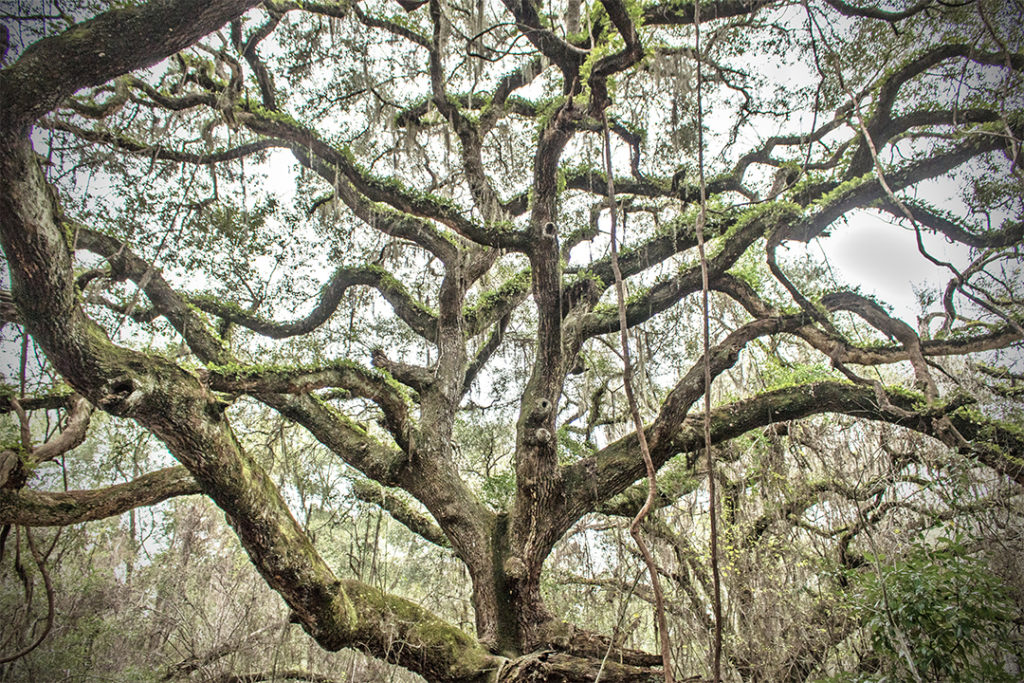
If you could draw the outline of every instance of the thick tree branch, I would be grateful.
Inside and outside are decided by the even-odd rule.
[[[369,27],[382,29],[395,35],[406,39],[415,44],[430,50],[430,39],[409,27],[386,19],[363,13],[357,4],[352,5],[353,12],[359,22]],[[304,3],[305,6],[310,3]]]
[[[150,99],[151,103],[143,98],[133,95],[135,101],[145,104],[155,103],[161,107],[173,111],[182,111],[200,106],[214,108],[218,107],[218,96],[212,92],[194,92],[181,95],[170,95],[152,86],[139,78],[128,77],[127,81],[133,87],[143,92]]]
[[[516,19],[518,29],[538,50],[560,68],[565,76],[568,85],[576,74],[586,55],[585,51],[568,43],[543,26],[538,10],[533,0],[503,0],[506,7]]]
[[[48,462],[73,449],[84,442],[88,429],[93,411],[93,406],[83,398],[78,398],[73,403],[65,425],[60,433],[34,448],[31,454],[31,458],[34,463]]]
[[[841,185],[821,188],[818,197],[811,197],[808,201],[820,200],[816,211],[775,236],[775,240],[782,241],[787,240],[808,241],[819,235],[836,220],[850,211],[887,198],[887,194],[878,182],[873,182],[871,173],[849,180]],[[888,184],[894,193],[928,179],[939,176],[984,153],[999,149],[1004,144],[1000,137],[980,134],[970,134],[963,143],[932,154],[926,158],[909,164],[887,175]]]
[[[115,77],[152,64],[186,47],[258,4],[258,0],[154,0],[141,6],[109,10],[58,35],[43,39],[29,47],[13,65],[0,71],[0,98],[4,103],[0,121],[0,133],[19,132],[59,104],[66,97],[82,88],[101,84]]]
[[[475,302],[466,308],[464,312],[465,328],[467,338],[472,338],[484,332],[496,322],[510,315],[531,293],[531,274],[529,269],[524,269],[506,280],[494,289],[480,293]]]
[[[383,508],[390,516],[416,534],[431,543],[443,548],[450,548],[450,543],[442,531],[430,517],[419,512],[412,508],[407,501],[382,486],[362,480],[353,481],[352,492],[360,500]]]
[[[600,0],[609,18],[624,42],[624,46],[620,51],[600,58],[592,66],[588,80],[591,92],[589,113],[595,118],[600,118],[611,103],[608,91],[607,80],[611,75],[625,70],[637,62],[644,54],[633,22],[626,7],[621,0]]]
[[[36,491],[27,489],[13,490],[0,490],[0,524],[17,524],[27,526],[64,526],[116,516],[135,508],[154,505],[170,498],[201,493],[201,489],[189,472],[184,467],[175,466],[144,475],[130,482],[99,489],[61,492]]]
[[[1024,240],[1024,221],[1006,221],[1000,229],[977,234],[965,223],[920,202],[900,200],[914,220],[923,227],[939,233],[952,240],[977,249],[994,249],[1010,247]],[[887,198],[877,203],[878,207],[899,219],[904,219],[905,215],[902,209]]]
[[[412,297],[404,286],[383,268],[372,266],[363,266],[353,268],[343,267],[338,269],[321,289],[316,306],[305,318],[287,322],[272,321],[244,311],[236,305],[211,297],[192,297],[190,302],[199,309],[267,337],[281,339],[308,334],[326,322],[338,308],[346,291],[352,286],[369,286],[378,291],[392,307],[397,315],[414,331],[429,341],[435,341],[437,333],[437,315]]]
[[[977,46],[964,43],[945,43],[922,53],[886,78],[881,85],[874,104],[874,112],[865,125],[875,147],[880,150],[891,137],[900,132],[901,125],[912,125],[913,117],[901,123],[892,118],[892,111],[901,88],[911,80],[929,69],[950,59],[961,58],[983,65],[1005,66],[1018,71],[1024,69],[1024,54],[1010,53],[988,53],[979,51]],[[846,179],[856,178],[869,171],[873,165],[871,146],[866,139],[861,141],[847,167]],[[971,110],[967,111],[964,121],[971,122]],[[945,113],[940,111],[939,116],[945,117]]]
[[[250,35],[244,46],[240,46],[244,57],[256,76],[260,90],[263,106],[270,110],[278,110],[276,92],[272,75],[257,54],[256,50],[260,42],[269,36],[276,28],[283,17],[283,13],[272,11],[273,3],[266,5],[271,11],[270,19]]]
[[[442,198],[408,192],[400,182],[375,178],[355,165],[349,156],[321,140],[314,132],[289,119],[279,116],[274,116],[251,107],[236,114],[240,122],[255,133],[290,142],[297,159],[337,188],[341,198],[372,227],[378,222],[394,221],[395,217],[384,214],[367,219],[363,214],[374,208],[350,195],[349,186],[371,202],[382,202],[405,214],[435,220],[479,244],[496,247],[521,248],[521,240],[513,232],[494,225],[481,226],[464,217],[453,203]]]
[[[695,20],[695,3],[701,0],[692,0],[688,2],[670,2],[652,5],[644,8],[643,17],[645,25],[692,25]],[[710,2],[701,2],[700,19],[701,23],[715,20],[738,16],[753,15],[762,8],[771,4],[773,0],[718,0]]]
[[[985,465],[1024,486],[1024,436],[1011,426],[982,415],[970,407],[954,407],[948,411],[941,405],[925,410],[923,401],[904,392],[885,391],[885,399],[897,412],[880,404],[874,387],[827,381],[782,388],[712,410],[712,441],[717,444],[734,438],[752,429],[818,414],[838,413],[860,418],[896,424],[936,438],[941,436],[936,417],[946,417],[967,441],[967,451]],[[574,482],[570,513],[582,515],[604,500],[624,490],[643,474],[643,464],[637,456],[636,437],[632,434],[610,445],[593,456],[567,467],[564,479]],[[660,464],[676,453],[696,453],[703,444],[703,416],[692,415],[685,418],[676,432],[659,444],[652,454]]]
[[[851,292],[837,292],[822,298],[822,305],[831,310],[847,310],[855,313],[871,325],[888,336],[899,341],[905,349],[918,381],[924,388],[925,394],[929,400],[936,400],[938,396],[938,389],[931,375],[923,355],[921,341],[917,334],[909,325],[888,315],[883,308],[876,303],[858,294]]]
[[[410,437],[417,427],[410,413],[410,402],[407,396],[381,373],[371,371],[351,361],[340,361],[330,365],[313,368],[269,368],[261,366],[210,366],[207,378],[210,388],[218,391],[232,393],[246,393],[255,396],[266,394],[304,394],[319,388],[332,387],[345,389],[353,395],[371,400],[383,410],[387,427],[401,449],[408,450]]]
[[[842,0],[823,0],[829,5],[845,16],[856,16],[883,20],[892,23],[915,15],[927,9],[935,4],[935,0],[922,0],[904,10],[896,12],[888,11],[872,7],[860,7],[847,3]]]
[[[783,203],[762,205],[752,214],[735,221],[728,231],[720,239],[720,245],[716,253],[708,259],[708,275],[711,281],[730,268],[755,240],[773,230],[785,230],[785,226],[792,224],[796,207]],[[627,322],[632,327],[666,310],[686,296],[701,289],[701,271],[698,265],[682,271],[674,277],[654,285],[645,292],[633,297],[627,308]],[[596,309],[584,317],[581,324],[581,336],[585,338],[618,330],[618,316],[610,311]],[[676,241],[675,237],[664,236],[656,239],[659,249],[655,256],[667,255],[672,246],[687,246],[691,240]],[[645,262],[644,251],[638,250],[630,254],[637,268]]]
[[[93,411],[93,406],[83,398],[73,395],[65,398],[64,402],[69,411],[63,428],[38,446],[33,446],[32,431],[28,411],[21,401],[10,396],[5,400],[16,415],[20,426],[20,447],[9,446],[0,451],[0,488],[9,489],[20,489],[26,482],[33,468],[40,464],[54,460],[82,444],[85,440]],[[39,401],[33,401],[33,409],[40,407]]]
[[[414,460],[402,452],[384,447],[368,436],[355,424],[312,396],[297,395],[264,394],[258,398],[307,429],[317,439],[353,467],[383,486],[403,488],[426,507],[441,526],[460,556],[471,554],[469,548],[485,547],[486,530],[492,517],[452,470],[452,463],[426,455]]]
[[[822,330],[816,326],[809,325],[792,333],[808,342],[811,346],[837,362],[869,366],[889,364],[910,360],[910,353],[904,346],[881,346],[861,347],[840,336]],[[1020,333],[1009,325],[981,333],[921,341],[921,353],[927,357],[939,357],[970,354],[1007,347],[1022,339]],[[778,311],[761,300],[749,284],[727,273],[720,276],[712,282],[712,288],[727,294],[740,304],[753,316],[758,318],[778,315]]]
[[[114,279],[130,278],[144,291],[156,310],[167,319],[198,357],[205,362],[230,362],[230,355],[226,348],[180,294],[171,287],[156,268],[134,254],[126,245],[115,238],[76,224],[77,246],[105,257],[109,261]]]
[[[371,361],[374,367],[380,368],[391,374],[396,380],[409,387],[418,393],[422,393],[432,385],[436,378],[433,368],[399,362],[391,360],[383,349],[378,348],[371,351]]]
[[[58,388],[51,393],[42,395],[21,397],[16,400],[24,411],[43,410],[52,410],[62,408],[72,409],[79,396],[66,389],[62,391]],[[13,396],[3,394],[0,398],[0,412],[6,413],[14,410]]]
[[[268,149],[290,147],[286,142],[273,139],[263,139],[212,152],[192,152],[184,150],[167,149],[159,144],[146,144],[130,137],[107,130],[86,129],[58,119],[47,119],[42,122],[43,126],[52,130],[58,130],[70,133],[83,140],[112,146],[116,149],[156,161],[168,161],[200,165],[210,165],[244,158]]]

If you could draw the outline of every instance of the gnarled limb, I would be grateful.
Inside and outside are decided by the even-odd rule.
[[[924,403],[905,393],[885,391],[887,401],[902,412],[897,413],[879,404],[874,387],[840,382],[825,381],[773,390],[748,399],[724,405],[712,411],[712,442],[721,443],[753,429],[779,422],[821,414],[836,413],[896,424],[937,438],[941,436],[936,426],[936,417],[946,417],[968,442],[967,450],[987,466],[1024,485],[1024,438],[1011,427],[954,403],[949,408],[939,405],[932,409],[924,409]],[[572,504],[566,508],[569,526],[603,501],[608,493],[618,494],[643,475],[643,466],[636,454],[636,436],[632,434],[606,447],[593,456],[565,468],[564,478],[570,485]],[[670,437],[652,444],[652,455],[659,466],[676,453],[695,453],[703,444],[702,415],[688,415]]]
[[[708,261],[708,279],[714,279],[731,267],[753,242],[770,230],[782,230],[793,221],[794,207],[786,204],[773,205],[767,204],[751,217],[736,221],[732,228],[721,238],[721,247]],[[687,295],[699,291],[701,284],[701,271],[698,265],[682,271],[674,277],[653,286],[645,293],[635,298],[627,307],[627,323],[632,326],[666,310]],[[617,330],[619,325],[617,316],[609,312],[594,311],[582,318],[580,335],[584,338]]]
[[[135,508],[154,505],[174,497],[202,493],[199,485],[184,467],[174,466],[141,476],[129,482],[99,489],[59,492],[37,491],[28,489],[12,490],[0,490],[0,524],[17,524],[27,526],[64,526],[116,516]]]
[[[230,362],[230,355],[220,341],[189,305],[185,298],[171,287],[153,265],[144,261],[117,239],[86,227],[75,224],[77,246],[106,257],[110,263],[112,275],[116,278],[130,278],[144,291],[156,310],[167,319],[187,343],[192,351],[204,362]]]
[[[410,402],[407,396],[383,375],[351,362],[339,362],[329,366],[314,368],[267,368],[259,366],[210,366],[206,377],[209,387],[217,391],[239,394],[244,393],[256,396],[271,394],[305,394],[315,389],[328,387],[345,389],[354,396],[370,399],[383,411],[386,424],[400,448],[408,451],[410,440],[417,427],[409,412]]]
[[[442,531],[433,520],[412,508],[405,500],[381,486],[362,480],[355,480],[353,484],[352,491],[357,498],[363,501],[383,508],[390,516],[413,532],[431,543],[443,548],[450,548],[450,543]]]
[[[240,325],[269,338],[280,339],[307,334],[327,321],[338,308],[346,291],[352,286],[368,286],[377,290],[392,306],[398,316],[414,331],[431,342],[437,338],[437,316],[409,294],[404,285],[382,268],[373,266],[339,267],[321,289],[317,305],[305,318],[287,322],[276,322],[244,311],[236,305],[210,297],[193,297],[190,301],[195,307],[230,322]]]
[[[167,161],[200,165],[211,165],[240,159],[268,149],[279,148],[288,148],[288,142],[272,139],[263,139],[212,152],[193,152],[185,150],[168,149],[160,145],[152,145],[144,144],[130,137],[120,135],[112,131],[88,129],[57,119],[49,119],[42,122],[44,127],[69,133],[83,140],[108,145],[118,150],[137,155],[156,161]]]
[[[290,143],[299,161],[318,173],[338,190],[339,195],[357,215],[373,227],[378,220],[386,221],[388,216],[372,206],[371,202],[382,202],[403,213],[437,221],[480,244],[496,247],[521,248],[521,241],[514,233],[487,225],[479,225],[465,217],[455,205],[440,198],[417,195],[407,192],[397,183],[385,183],[356,167],[345,153],[324,142],[312,131],[279,116],[273,117],[257,109],[250,108],[236,113],[238,121],[257,134],[273,137]],[[437,244],[431,250],[438,250],[438,256],[444,260],[442,245]],[[374,215],[372,220],[365,215]]]
[[[5,102],[0,119],[0,134],[22,134],[24,128],[54,108],[67,96],[82,88],[100,84],[127,72],[154,64],[161,59],[187,47],[257,4],[259,0],[160,0],[135,7],[109,10],[60,34],[35,43],[12,65],[0,71],[0,99]]]

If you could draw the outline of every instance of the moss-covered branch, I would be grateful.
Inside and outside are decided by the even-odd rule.
[[[466,334],[470,338],[480,334],[486,330],[497,321],[507,316],[527,298],[531,291],[531,270],[527,268],[518,272],[495,288],[481,293],[474,302],[464,309],[463,315],[466,326]]]
[[[701,6],[700,18],[702,23],[730,17],[752,15],[765,6],[771,4],[771,0],[715,0],[711,2],[705,2],[698,0],[691,0],[687,2],[681,2],[677,0],[671,0],[667,2],[659,3],[644,7],[643,16],[644,25],[693,25],[695,17],[694,5],[699,1]]]
[[[430,517],[417,511],[405,500],[384,487],[362,480],[353,481],[352,490],[355,496],[365,502],[379,506],[388,512],[390,516],[424,539],[440,547],[446,548],[450,547],[450,543],[442,531]]]
[[[870,171],[873,165],[871,146],[878,151],[895,135],[902,131],[900,122],[891,115],[899,92],[908,82],[945,61],[960,58],[980,64],[1003,66],[1019,71],[1024,68],[1024,54],[1009,52],[981,52],[976,44],[960,43],[944,43],[918,54],[888,75],[881,83],[873,107],[873,113],[865,125],[866,131],[872,140],[861,140],[854,152],[847,167],[846,178],[854,178]],[[958,114],[953,120],[969,121]]]
[[[411,434],[417,428],[410,414],[410,400],[400,385],[379,371],[372,371],[356,363],[347,361],[338,361],[331,364],[319,367],[278,367],[231,365],[223,366],[209,365],[207,380],[211,388],[217,391],[232,393],[245,393],[257,396],[264,394],[303,394],[319,388],[331,387],[345,389],[353,395],[371,400],[383,410],[387,427],[400,447],[407,450]]]
[[[734,220],[731,226],[712,248],[713,254],[708,260],[708,277],[714,279],[734,265],[736,261],[756,240],[772,230],[783,229],[800,215],[796,205],[780,202],[760,205]],[[658,283],[646,290],[631,297],[626,306],[627,324],[632,327],[670,308],[684,297],[701,289],[701,269],[698,264],[680,271],[676,276]],[[600,308],[596,308],[582,319],[581,336],[585,338],[618,330],[619,324],[617,311]],[[666,236],[659,243],[659,256],[670,249]],[[645,261],[639,253],[635,259],[637,266]],[[675,246],[683,246],[688,242],[680,241]]]
[[[943,437],[942,419],[948,419],[965,440],[962,450],[990,468],[1024,485],[1024,431],[1015,425],[984,416],[969,406],[941,405],[926,409],[923,398],[906,391],[884,390],[885,405],[880,404],[875,387],[827,381],[792,386],[766,392],[752,398],[720,406],[712,411],[712,442],[719,443],[735,438],[750,430],[781,422],[822,414],[836,413],[896,424],[936,438]],[[623,490],[643,475],[643,464],[637,454],[636,437],[633,433],[608,446],[593,456],[567,467],[565,471],[565,480],[572,483],[570,489],[569,524]],[[691,415],[685,418],[671,437],[660,441],[651,451],[659,465],[677,453],[696,453],[703,445],[703,416]]]
[[[24,411],[40,410],[52,410],[62,408],[72,408],[78,397],[69,389],[65,387],[63,391],[59,388],[49,393],[39,395],[22,397],[16,399]],[[14,405],[12,401],[13,395],[0,390],[0,411],[5,413],[14,410]]]
[[[346,151],[337,149],[325,142],[312,131],[284,115],[250,106],[242,108],[236,115],[240,123],[259,135],[270,136],[289,143],[298,160],[336,187],[339,195],[353,211],[373,228],[401,218],[376,209],[375,203],[384,204],[403,214],[433,220],[478,243],[490,246],[517,249],[522,247],[522,238],[500,226],[480,225],[465,217],[455,204],[447,199],[414,191],[395,179],[378,178],[358,166]],[[451,251],[446,254],[438,253],[439,257],[449,256]],[[418,232],[429,231],[423,225]]]
[[[919,201],[901,200],[902,205],[910,214],[913,219],[923,227],[941,234],[949,239],[977,249],[995,249],[1009,247],[1024,240],[1024,221],[1007,220],[1001,228],[977,234],[965,221],[959,220]],[[894,204],[891,200],[885,199],[878,204],[879,208],[902,220],[905,216],[902,209]]]
[[[288,148],[287,144],[281,141],[272,139],[263,139],[212,152],[196,152],[166,148],[159,144],[151,144],[142,142],[133,138],[104,129],[88,129],[57,119],[49,119],[43,123],[45,127],[70,133],[83,140],[108,145],[118,150],[142,156],[151,160],[168,161],[201,165],[210,165],[244,158],[264,150],[275,148]]]
[[[129,278],[141,287],[157,311],[166,318],[198,357],[205,362],[230,362],[230,356],[226,348],[207,325],[188,304],[182,295],[172,288],[154,266],[140,258],[118,239],[80,225],[74,224],[77,246],[108,258],[113,279]]]
[[[841,336],[813,325],[808,325],[793,332],[817,350],[839,363],[862,365],[884,365],[910,360],[910,352],[904,345],[890,344],[860,346]],[[973,333],[920,341],[920,352],[926,357],[939,357],[972,354],[994,349],[1005,348],[1022,340],[1020,332],[1008,325]],[[712,289],[726,294],[739,303],[754,317],[765,317],[778,315],[778,311],[766,303],[749,284],[727,272],[715,279],[711,284]],[[827,296],[822,300],[823,306],[829,310],[836,310],[829,306],[830,300]]]
[[[285,322],[272,321],[245,311],[236,305],[213,297],[192,297],[189,302],[197,308],[206,312],[270,338],[281,339],[307,334],[326,322],[337,309],[347,289],[354,286],[368,286],[377,290],[392,306],[398,316],[413,330],[429,341],[436,339],[436,315],[412,297],[402,283],[384,269],[376,266],[350,267],[338,268],[330,279],[321,289],[316,306],[307,316],[293,321]]]
[[[544,55],[560,68],[568,81],[576,74],[586,55],[585,51],[565,41],[545,25],[538,12],[536,5],[530,0],[502,0],[506,7],[513,15],[519,28],[527,39]]]
[[[802,194],[800,202],[808,201],[809,210],[805,218],[775,235],[776,241],[793,240],[806,242],[818,236],[829,226],[849,211],[889,199],[881,184],[873,180],[869,171],[861,176],[851,178],[838,185],[828,184],[814,190],[813,194]],[[936,151],[925,158],[908,164],[887,174],[886,179],[892,191],[897,192],[928,179],[942,175],[980,155],[1003,147],[1005,143],[1000,137],[981,133],[966,134],[964,141],[940,151]],[[1021,130],[1014,130],[1014,135],[1021,136]]]
[[[143,475],[132,481],[99,489],[59,492],[36,491],[27,489],[13,490],[0,490],[0,524],[18,524],[28,526],[63,526],[115,516],[135,508],[153,505],[173,497],[201,493],[199,485],[184,467],[176,466]]]
[[[58,35],[43,39],[26,50],[13,65],[0,71],[0,98],[4,103],[0,117],[0,133],[6,134],[18,132],[54,108],[66,97],[80,89],[100,84],[130,71],[148,66],[187,47],[257,4],[258,0],[159,0],[136,6],[111,9]]]

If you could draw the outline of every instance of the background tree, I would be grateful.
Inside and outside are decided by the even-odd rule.
[[[662,475],[645,531],[668,586],[677,675],[704,674],[708,631],[724,632],[726,675],[754,679],[907,669],[916,678],[944,673],[914,647],[953,648],[965,668],[990,652],[917,636],[927,619],[895,619],[892,604],[906,604],[905,568],[936,566],[935,596],[981,563],[942,568],[927,555],[939,536],[948,540],[933,557],[984,554],[996,572],[982,582],[1004,607],[975,615],[977,633],[1004,633],[1020,612],[1011,563],[1024,469],[1016,357],[1021,329],[1021,9],[1016,2],[920,3],[886,9],[825,2],[499,3],[273,2],[166,0],[108,8],[86,3],[4,15],[9,44],[0,78],[0,232],[11,284],[2,312],[19,330],[5,406],[15,420],[3,454],[2,517],[27,606],[7,641],[16,659],[51,630],[56,596],[47,566],[60,537],[40,545],[28,527],[73,525],[200,492],[222,511],[257,573],[288,605],[288,618],[327,652],[349,647],[432,680],[650,680],[662,678],[647,601],[656,599],[618,520],[644,504],[645,449]],[[802,246],[866,222],[877,215],[914,234],[921,256],[950,272],[943,291],[923,291],[918,325],[838,279]],[[353,499],[383,511],[462,566],[469,593],[418,601],[435,576],[388,582],[378,552],[392,547]],[[100,474],[79,453],[94,412],[137,424],[131,467]],[[187,675],[283,620],[272,608],[234,634],[206,633],[167,675]],[[165,537],[186,582],[192,558],[216,550],[185,511]],[[710,483],[721,497],[721,561],[704,560]],[[47,589],[45,631],[34,622],[29,555]],[[217,592],[202,582],[156,588],[156,601]],[[589,610],[571,587],[610,589],[610,610]],[[967,260],[949,264],[935,254],[942,239],[961,246]],[[598,553],[609,571],[574,572],[579,554]],[[632,371],[624,371],[619,332],[632,343]],[[970,541],[943,528],[966,525]]]

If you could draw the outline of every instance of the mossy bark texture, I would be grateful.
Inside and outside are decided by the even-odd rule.
[[[0,524],[61,525],[108,516],[177,495],[205,494],[222,510],[262,578],[288,603],[294,620],[328,651],[349,647],[417,672],[430,681],[635,682],[661,680],[660,657],[619,647],[611,638],[574,629],[544,608],[541,569],[558,540],[588,512],[637,508],[634,484],[645,475],[636,433],[566,463],[559,460],[558,417],[568,376],[580,367],[586,341],[621,329],[619,310],[598,304],[614,278],[609,259],[596,259],[586,268],[567,268],[568,253],[584,238],[560,224],[564,190],[589,190],[609,179],[587,172],[566,175],[561,157],[576,133],[604,119],[613,91],[609,78],[639,64],[644,55],[634,20],[671,25],[693,23],[693,3],[672,2],[647,8],[602,0],[605,15],[586,49],[551,31],[532,0],[505,0],[516,25],[545,59],[503,79],[477,118],[463,111],[464,101],[445,92],[440,37],[401,31],[430,55],[431,101],[408,109],[408,122],[436,108],[462,141],[461,163],[476,211],[371,174],[343,150],[279,110],[266,71],[259,78],[264,105],[255,105],[209,74],[194,76],[205,90],[194,105],[215,103],[235,127],[260,139],[247,149],[285,147],[361,220],[392,239],[420,246],[443,269],[433,308],[426,305],[381,265],[339,268],[324,285],[312,313],[292,322],[267,321],[238,305],[177,293],[154,268],[113,237],[70,222],[30,143],[31,127],[76,92],[154,64],[193,44],[260,3],[255,0],[157,0],[109,11],[31,46],[0,75],[0,239],[9,265],[17,318],[72,389],[104,412],[134,420],[162,440],[181,465],[101,490],[43,494],[10,487],[0,491]],[[866,383],[823,381],[776,389],[712,410],[711,440],[721,443],[758,427],[826,412],[897,423],[947,442],[1024,485],[1024,431],[940,399],[925,358],[1007,346],[1020,339],[1019,327],[995,330],[967,341],[927,340],[860,296],[831,297],[793,312],[776,310],[730,270],[760,241],[810,240],[853,207],[884,200],[860,147],[846,183],[819,183],[789,194],[715,212],[708,230],[714,241],[707,264],[711,286],[744,306],[754,319],[732,330],[672,386],[645,432],[655,467],[703,447],[702,418],[690,412],[705,390],[705,361],[712,379],[729,370],[752,341],[782,335],[798,337],[839,364],[911,361],[926,395],[894,392]],[[297,424],[372,483],[357,487],[356,496],[376,502],[421,536],[449,548],[468,569],[477,631],[472,637],[410,601],[335,575],[291,513],[277,485],[234,435],[223,395],[252,397]],[[535,309],[534,354],[515,422],[515,490],[503,511],[485,505],[461,475],[453,443],[458,412],[477,374],[501,342],[515,309],[531,295]],[[309,333],[330,320],[351,287],[368,287],[379,293],[411,331],[432,348],[430,367],[403,364],[374,349],[372,369],[342,360],[313,368],[241,365],[205,316],[278,340]],[[133,280],[188,347],[200,369],[116,345],[84,312],[74,275],[72,248],[84,248],[106,259],[118,277]],[[502,203],[485,171],[481,148],[511,93],[537,75],[542,61],[557,67],[566,86],[536,116],[537,138],[528,192]],[[700,266],[683,263],[678,270],[636,291],[625,304],[625,325],[640,325],[702,289]],[[696,245],[681,221],[622,252],[621,276],[636,276]],[[1004,144],[993,136],[973,138],[942,155],[917,161],[889,180],[900,191]],[[899,342],[898,347],[858,348],[821,321],[838,308],[849,310]],[[391,441],[381,440],[313,391],[327,388],[375,403]],[[694,187],[642,178],[619,186],[636,195],[693,203]],[[869,127],[882,138],[898,134],[889,111],[900,85],[916,73],[911,68],[894,76]],[[781,143],[775,138],[709,187],[715,193],[738,191],[743,169]],[[662,483],[666,498],[700,485],[693,457]],[[526,258],[504,282],[474,289],[509,250]],[[715,2],[717,18],[751,13],[766,2]],[[133,83],[155,105],[187,108],[178,97]],[[141,145],[114,134],[92,138],[134,154]],[[430,517],[380,487],[400,488],[426,510]],[[266,3],[274,16],[303,7],[303,3]],[[347,3],[316,3],[329,16],[345,14]],[[618,131],[638,152],[640,135],[621,127]],[[429,9],[440,32],[441,4],[432,0]],[[212,164],[213,154],[175,161]],[[620,50],[607,41],[614,27],[623,41]],[[935,61],[958,55],[958,48],[933,55]],[[118,80],[120,104],[130,79]],[[244,58],[255,64],[255,42]]]

